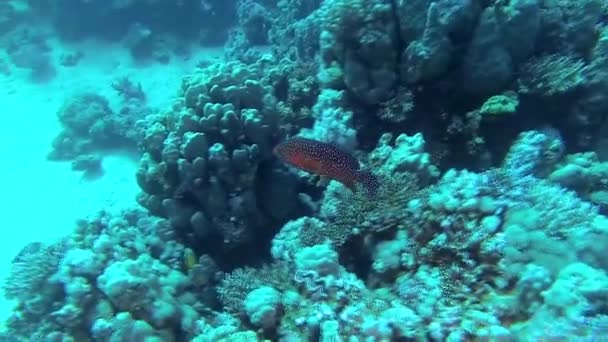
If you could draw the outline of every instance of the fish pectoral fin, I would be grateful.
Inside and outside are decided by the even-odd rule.
[[[340,182],[349,189],[354,192],[356,191],[356,183],[353,181],[342,181]]]
[[[316,186],[320,187],[324,187],[328,185],[331,180],[331,178],[324,176],[320,176],[316,184]]]

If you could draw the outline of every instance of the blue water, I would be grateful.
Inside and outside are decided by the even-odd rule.
[[[608,6],[601,0],[566,1],[390,0],[91,1],[71,0],[41,1],[15,0],[0,3],[0,133],[3,138],[0,205],[3,221],[1,259],[0,341],[608,341],[608,217]]]

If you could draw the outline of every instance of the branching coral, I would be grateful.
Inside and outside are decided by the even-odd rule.
[[[402,87],[397,90],[397,94],[392,98],[382,103],[377,115],[380,119],[394,123],[398,123],[406,120],[411,117],[415,105],[413,92],[410,89]]]
[[[520,72],[519,85],[519,91],[523,93],[527,93],[544,96],[548,96],[561,95],[575,90],[585,84],[586,80],[584,76],[586,65],[584,61],[575,57],[559,54],[553,54],[533,59],[525,64]]]
[[[291,279],[293,272],[288,264],[281,262],[271,263],[260,268],[254,268],[248,267],[236,269],[229,273],[225,274],[217,289],[219,298],[225,310],[229,312],[239,314],[244,312],[244,302],[248,294],[257,288],[268,286],[278,290],[285,290],[290,287]]]
[[[41,291],[47,284],[51,275],[57,271],[60,261],[64,254],[67,246],[61,242],[49,245],[45,245],[41,243],[31,243],[24,247],[18,255],[13,260],[9,274],[2,287],[5,296],[9,299],[16,299],[20,301],[26,301],[32,299],[32,295]]]
[[[311,237],[313,241],[306,241],[305,245],[322,242],[325,238],[331,240],[336,246],[340,246],[356,235],[363,236],[370,233],[402,228],[408,224],[408,213],[403,209],[418,189],[417,178],[412,174],[403,173],[394,179],[388,178],[381,180],[382,184],[380,189],[375,197],[371,198],[363,191],[359,191],[352,194],[347,193],[345,188],[334,183],[326,191],[325,198],[320,213],[327,222],[327,228],[315,235],[311,234],[304,234],[303,237]]]

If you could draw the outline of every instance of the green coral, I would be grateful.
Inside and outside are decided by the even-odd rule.
[[[516,94],[503,94],[499,95],[496,95],[489,98],[485,101],[480,110],[480,114],[487,116],[494,116],[506,114],[512,114],[516,112],[519,104],[519,100]]]

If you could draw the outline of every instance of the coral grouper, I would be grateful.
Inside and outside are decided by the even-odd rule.
[[[375,194],[379,186],[378,178],[370,172],[361,170],[358,160],[345,150],[335,145],[314,140],[299,137],[295,137],[277,145],[274,149],[274,153],[283,161],[293,166],[306,171],[333,179],[339,181],[352,190],[354,189],[355,183],[362,183],[367,190],[369,194]]]

